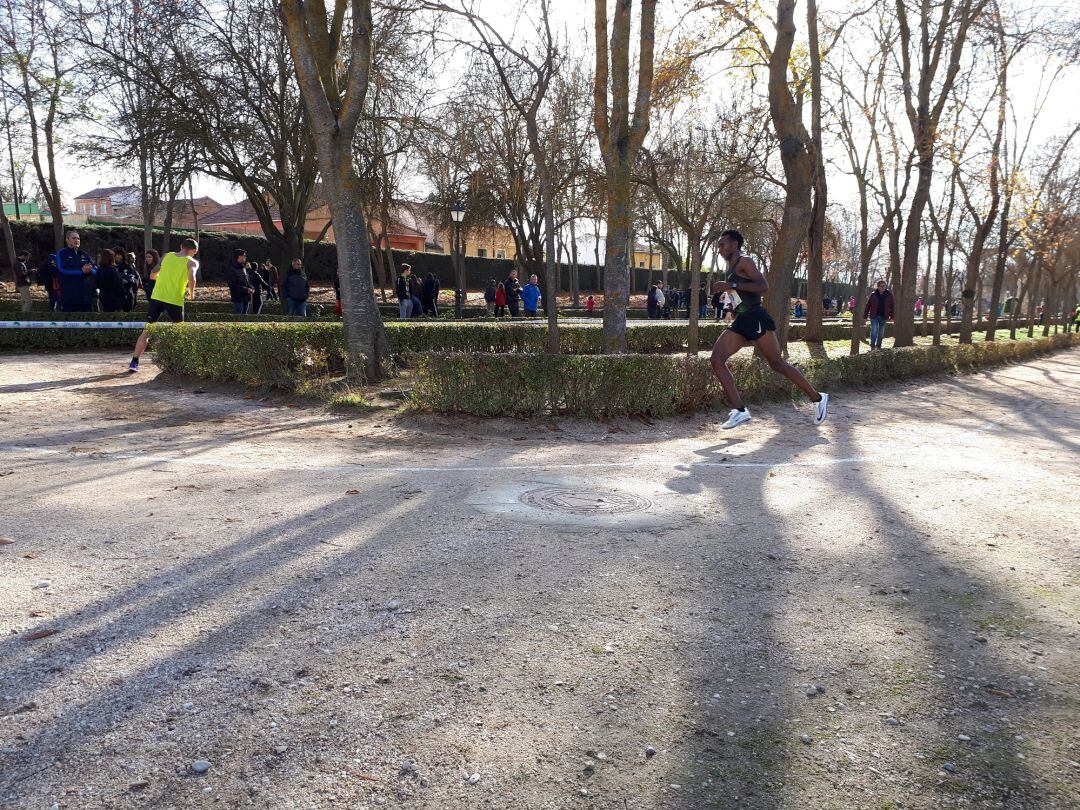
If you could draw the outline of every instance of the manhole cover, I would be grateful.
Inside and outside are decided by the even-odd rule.
[[[593,491],[554,486],[547,486],[529,490],[518,496],[521,503],[544,510],[576,515],[604,515],[634,513],[649,509],[652,505],[652,501],[642,496],[626,493]]]

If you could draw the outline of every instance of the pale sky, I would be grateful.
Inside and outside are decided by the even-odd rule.
[[[1080,70],[1074,65],[1068,69],[1058,82],[1040,121],[1040,140],[1064,131],[1077,118],[1076,100],[1080,95]],[[134,181],[134,174],[102,166],[80,166],[69,160],[64,165],[61,182],[66,201],[70,201],[76,196],[96,186],[125,184]],[[552,0],[553,18],[569,37],[584,39],[585,31],[591,27],[592,4],[581,0]],[[1021,89],[1031,89],[1037,80],[1039,60],[1029,59],[1020,65],[1012,80],[1012,88],[1018,88],[1014,97],[1023,130],[1030,115],[1029,105],[1025,105]],[[243,197],[237,187],[199,175],[194,182],[195,196],[208,195],[223,203],[235,202]],[[829,174],[830,202],[849,207],[854,201],[854,185],[843,173],[833,170]],[[479,0],[477,7],[491,15],[490,19],[508,33],[514,22],[505,3],[498,0]],[[663,19],[658,23],[658,54],[664,38],[677,28],[682,3],[661,3]],[[844,13],[858,6],[846,0],[823,0],[820,4],[821,14]],[[454,69],[440,71],[445,78],[446,86],[433,91],[434,96],[452,87],[457,73]],[[800,34],[805,34],[805,20],[799,18]],[[772,27],[766,29],[766,37],[772,39]],[[422,189],[410,189],[415,193],[422,193]],[[705,104],[711,104],[714,99],[706,99]],[[460,63],[456,57],[452,62]]]

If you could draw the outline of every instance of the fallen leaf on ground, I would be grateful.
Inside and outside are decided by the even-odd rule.
[[[357,489],[348,489],[350,490],[346,490],[346,494],[353,495],[359,494],[361,492]]]
[[[14,544],[15,540],[11,538],[5,537],[0,537],[0,545],[5,545]]]
[[[1011,693],[1007,691],[998,689],[990,689],[991,694],[1000,697],[1012,697]]]
[[[28,552],[24,554],[23,553],[23,558],[28,559],[36,559],[38,555],[36,553],[32,552]]]
[[[45,616],[47,614],[43,611],[37,610],[33,610],[29,612],[29,616],[34,618],[41,617]]]
[[[41,639],[61,632],[57,629],[51,628],[45,628],[39,630],[33,631],[23,636],[22,639],[29,641]]]

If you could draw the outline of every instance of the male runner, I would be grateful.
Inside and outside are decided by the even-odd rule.
[[[151,273],[151,279],[155,281],[148,307],[147,318],[147,325],[156,322],[163,314],[167,314],[171,323],[183,322],[184,318],[184,301],[193,299],[196,285],[196,275],[199,264],[194,258],[199,249],[196,240],[188,238],[183,240],[178,251],[164,255],[156,273]],[[148,340],[148,332],[145,328],[137,340],[134,353],[129,366],[129,372],[137,372],[139,367],[139,359],[146,348]]]
[[[772,369],[786,377],[803,391],[815,403],[814,424],[821,424],[827,418],[828,394],[817,392],[797,369],[783,359],[775,334],[776,324],[762,305],[762,297],[768,290],[768,284],[753,260],[742,252],[744,238],[738,230],[728,230],[723,232],[718,243],[719,254],[728,262],[728,279],[714,283],[713,292],[731,291],[741,299],[734,311],[735,318],[730,327],[721,334],[714,347],[711,358],[711,366],[722,385],[732,410],[722,428],[731,429],[750,420],[750,415],[744,404],[725,361],[743,347],[753,344],[760,350]]]

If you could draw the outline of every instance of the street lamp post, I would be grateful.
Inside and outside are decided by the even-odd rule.
[[[462,203],[458,202],[451,206],[450,211],[455,227],[455,241],[454,245],[456,286],[455,293],[455,318],[462,319],[463,300],[465,293],[465,282],[463,278],[463,262],[460,229],[466,210]]]

